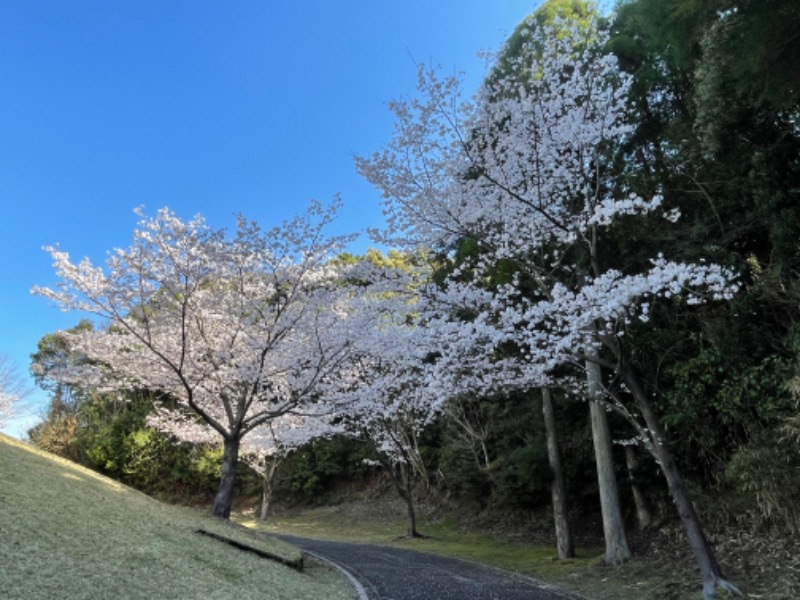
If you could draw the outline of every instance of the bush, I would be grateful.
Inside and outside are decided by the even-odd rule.
[[[796,533],[800,532],[800,510],[796,502],[800,495],[800,452],[792,440],[773,431],[757,440],[741,447],[733,454],[725,469],[725,481],[734,489],[733,507],[741,520],[747,520],[758,529],[771,528]]]

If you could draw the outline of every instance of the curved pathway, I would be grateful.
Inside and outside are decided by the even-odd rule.
[[[400,548],[375,545],[314,540],[283,535],[279,537],[318,557],[328,560],[348,573],[365,589],[360,594],[364,599],[375,600],[573,600],[579,598],[531,578],[461,560]]]

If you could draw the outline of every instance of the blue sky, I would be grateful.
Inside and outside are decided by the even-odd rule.
[[[540,3],[532,0],[338,0],[250,1],[170,0],[4,0],[0,5],[0,305],[0,349],[27,375],[30,355],[43,335],[75,325],[80,315],[63,313],[42,298],[29,295],[32,286],[56,284],[50,259],[41,246],[57,243],[73,257],[102,262],[108,250],[129,245],[137,219],[132,209],[143,205],[148,215],[167,205],[185,219],[200,212],[213,227],[233,227],[236,212],[268,226],[304,209],[310,197],[325,202],[340,193],[345,204],[336,227],[341,233],[382,225],[378,193],[356,174],[352,156],[372,153],[388,141],[394,124],[385,102],[415,92],[415,61],[442,65],[446,72],[465,71],[467,89],[475,90],[485,72],[477,51],[498,48],[516,25]],[[15,421],[7,431],[19,436],[47,403],[42,391],[31,395],[33,407],[26,419]],[[365,239],[356,252],[369,246]]]

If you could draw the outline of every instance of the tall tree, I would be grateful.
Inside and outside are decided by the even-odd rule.
[[[796,89],[797,69],[791,66],[800,54],[795,1],[754,2],[733,0],[683,1],[638,0],[621,3],[610,42],[624,69],[634,75],[631,93],[635,131],[629,136],[617,165],[646,188],[662,190],[667,204],[681,209],[681,228],[653,230],[650,237],[631,236],[630,244],[618,235],[619,253],[632,263],[661,251],[695,261],[700,257],[740,268],[743,291],[734,303],[697,312],[675,306],[669,311],[655,310],[652,329],[635,331],[628,341],[638,356],[637,368],[650,390],[661,389],[668,400],[662,415],[683,468],[704,487],[723,485],[726,465],[743,445],[778,434],[770,429],[794,406],[784,386],[794,354],[798,313],[794,298],[800,264],[800,212],[796,211],[800,181],[800,138],[797,126],[800,104]]]
[[[426,392],[421,366],[406,368],[390,361],[379,360],[374,357],[370,364],[362,372],[363,381],[358,392],[360,401],[356,403],[351,418],[351,431],[373,443],[381,463],[391,475],[396,490],[406,504],[407,520],[407,534],[409,538],[419,537],[414,499],[415,483],[420,481],[427,487],[429,476],[421,450],[420,438],[426,426],[432,422],[441,407]]]
[[[650,304],[665,299],[696,305],[711,299],[729,299],[736,290],[729,272],[717,265],[684,263],[655,256],[648,263],[631,265],[628,273],[612,268],[615,247],[608,243],[616,223],[645,218],[667,225],[681,216],[664,208],[662,196],[640,197],[609,168],[613,151],[634,129],[627,120],[627,96],[631,79],[620,71],[616,59],[603,51],[608,37],[600,29],[564,26],[534,30],[529,39],[545,41],[521,55],[516,71],[534,74],[524,86],[516,76],[490,78],[472,106],[459,106],[457,82],[420,74],[426,98],[392,105],[398,118],[397,136],[383,152],[359,161],[359,169],[383,191],[397,241],[438,246],[466,237],[478,240],[484,250],[471,265],[462,267],[429,295],[434,299],[428,321],[442,354],[436,369],[463,364],[438,381],[444,390],[466,380],[477,386],[543,386],[559,368],[587,368],[581,392],[625,417],[661,466],[702,573],[705,597],[711,598],[717,586],[739,591],[724,578],[705,537],[670,451],[652,401],[640,385],[622,336],[631,321],[647,321]],[[512,262],[517,268],[506,284],[487,291],[484,281],[502,261]],[[626,547],[607,548],[607,561],[618,563]],[[470,319],[452,319],[456,307]],[[511,345],[513,353],[501,352]]]
[[[430,424],[441,409],[441,401],[430,393],[426,376],[431,364],[425,327],[417,317],[419,279],[426,277],[427,269],[421,266],[415,268],[413,260],[380,260],[374,255],[363,262],[360,281],[369,283],[362,297],[361,310],[376,315],[368,320],[372,326],[361,330],[357,344],[358,356],[351,374],[352,388],[341,396],[348,405],[348,428],[354,434],[371,442],[375,448],[381,463],[391,475],[397,492],[406,504],[408,538],[419,537],[414,499],[415,483],[421,480],[427,488],[429,476],[421,450],[420,438],[426,426]]]
[[[235,237],[228,239],[223,230],[211,230],[199,216],[186,223],[165,208],[153,218],[142,220],[130,248],[109,254],[105,270],[85,260],[75,265],[64,251],[49,247],[61,282],[57,289],[35,287],[35,292],[55,301],[60,307],[93,314],[103,319],[104,328],[64,334],[75,349],[93,361],[94,368],[72,372],[72,377],[87,387],[113,388],[133,385],[162,393],[177,404],[166,408],[177,431],[187,422],[186,415],[192,415],[221,437],[224,450],[221,481],[211,512],[218,517],[229,518],[241,441],[253,429],[316,400],[329,389],[337,387],[339,371],[349,356],[351,335],[347,299],[340,294],[339,271],[329,263],[349,237],[324,237],[323,228],[331,222],[336,207],[325,208],[314,202],[308,212],[267,231],[240,217]]]

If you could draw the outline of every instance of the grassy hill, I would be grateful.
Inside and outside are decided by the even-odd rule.
[[[84,598],[186,598],[332,599],[353,599],[354,592],[339,574],[312,563],[302,573],[196,532],[202,529],[292,561],[299,558],[299,550],[278,540],[257,535],[206,516],[196,511],[165,505],[98,474],[0,435],[0,588],[4,599]]]

